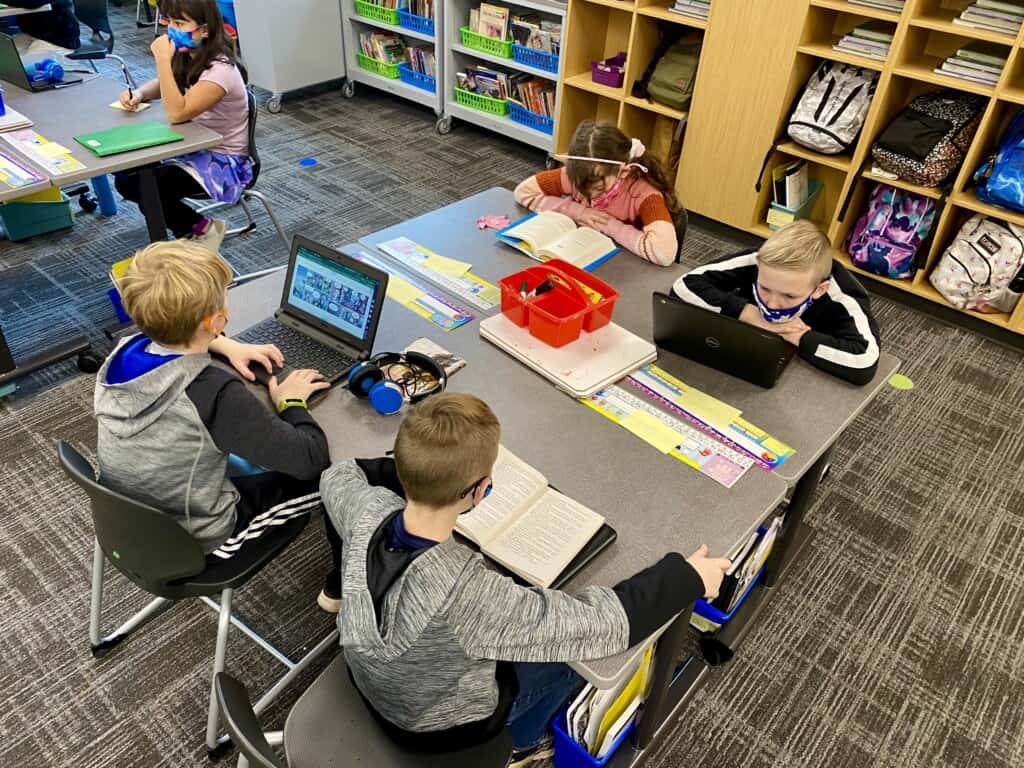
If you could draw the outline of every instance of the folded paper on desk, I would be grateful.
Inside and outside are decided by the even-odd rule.
[[[486,310],[498,305],[500,301],[500,292],[498,287],[473,274],[468,263],[441,256],[405,237],[401,237],[380,243],[374,246],[391,258],[454,295],[469,302],[475,307]]]
[[[121,111],[132,113],[136,113],[144,111],[152,106],[149,102],[142,102],[136,105],[135,109],[128,109],[118,101],[113,101],[108,107]]]
[[[0,182],[11,188],[21,188],[44,180],[41,176],[7,154],[0,152]]]
[[[548,588],[604,526],[604,517],[549,487],[545,476],[502,446],[493,472],[494,484],[492,493],[472,510],[459,518],[455,530],[478,545],[484,554],[531,585]]]
[[[516,222],[497,233],[498,239],[538,261],[544,262],[553,259],[560,259],[587,271],[591,271],[615,255],[619,249],[610,238],[588,227],[578,227],[570,217],[553,211],[546,211],[539,213],[533,213]]]
[[[20,129],[0,133],[2,139],[46,170],[50,176],[62,175],[84,169],[85,165],[73,156],[68,149],[52,142],[30,129]],[[48,148],[51,143],[55,146]],[[58,146],[61,151],[57,151]]]

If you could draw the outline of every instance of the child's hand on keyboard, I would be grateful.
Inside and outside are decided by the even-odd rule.
[[[251,382],[256,380],[254,373],[250,370],[250,366],[255,365],[263,366],[270,375],[284,366],[284,356],[274,344],[259,345],[242,343],[221,335],[210,346],[210,351],[225,356],[232,366],[243,378]]]
[[[308,400],[315,392],[329,388],[331,384],[324,380],[322,375],[318,371],[307,369],[299,369],[291,372],[283,381],[279,383],[276,376],[272,376],[267,385],[272,402],[276,404],[288,399],[295,399]]]

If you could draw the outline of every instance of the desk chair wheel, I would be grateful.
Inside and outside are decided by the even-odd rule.
[[[275,114],[280,113],[282,108],[282,96],[279,94],[274,94],[267,100],[266,105],[268,112]]]
[[[77,358],[77,367],[79,371],[89,374],[94,374],[98,372],[102,364],[102,358],[95,354],[90,348],[80,352]]]
[[[355,94],[355,82],[351,80],[346,80],[341,89],[341,93],[344,98],[351,99]]]
[[[79,205],[82,211],[89,213],[94,212],[98,207],[98,201],[92,193],[84,193],[79,196]]]
[[[449,115],[438,119],[436,123],[436,129],[439,135],[446,135],[450,133],[452,126],[452,119]]]
[[[234,744],[230,737],[226,736],[222,736],[216,748],[212,749],[207,748],[207,754],[208,760],[215,763],[220,761],[229,755],[234,750]]]

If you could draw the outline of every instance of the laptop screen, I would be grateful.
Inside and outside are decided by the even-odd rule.
[[[286,302],[290,307],[322,321],[344,333],[366,343],[375,327],[374,314],[380,303],[381,282],[373,277],[346,265],[335,262],[300,244],[296,250],[294,267],[286,295]]]

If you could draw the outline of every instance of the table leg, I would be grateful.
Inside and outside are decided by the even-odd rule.
[[[147,166],[139,169],[141,206],[146,219],[150,240],[152,242],[167,240],[167,229],[153,166]]]
[[[805,473],[796,484],[785,514],[785,522],[780,536],[775,543],[766,568],[765,585],[774,586],[782,573],[788,566],[792,557],[793,545],[798,536],[805,513],[813,501],[823,472],[830,460],[832,450],[831,445]]]
[[[645,750],[651,746],[658,732],[666,722],[678,703],[670,694],[685,636],[688,631],[691,611],[683,611],[658,640],[654,656],[651,689],[637,724],[634,746],[637,750]]]

